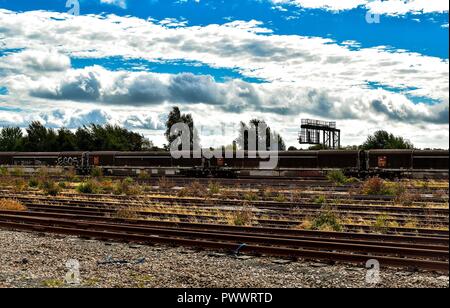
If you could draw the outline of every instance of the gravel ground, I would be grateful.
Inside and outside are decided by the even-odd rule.
[[[331,266],[319,263],[305,262],[286,262],[273,258],[237,258],[224,254],[163,246],[145,246],[87,240],[69,236],[68,237],[30,233],[0,231],[0,287],[71,287],[64,282],[68,269],[65,263],[71,259],[79,260],[80,283],[76,287],[131,287],[135,288],[150,287],[188,288],[229,287],[257,288],[274,287],[299,287],[303,288],[318,287],[432,287],[449,288],[449,277],[431,273],[414,273],[392,270],[381,270],[381,282],[376,285],[367,284],[365,278],[367,273],[365,269],[341,265]]]

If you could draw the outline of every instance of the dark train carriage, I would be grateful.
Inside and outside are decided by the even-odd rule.
[[[397,171],[402,171],[411,170],[413,166],[413,150],[372,150],[366,152],[367,158],[367,170],[372,171],[378,170]]]
[[[437,150],[439,151],[427,151],[417,150],[413,152],[413,170],[434,170],[447,171],[449,167],[449,151]]]
[[[0,166],[2,165],[6,166],[8,165],[12,165],[13,163],[13,161],[12,157],[14,156],[14,152],[0,152]]]
[[[354,151],[320,151],[318,155],[318,168],[325,169],[341,169],[354,170],[358,170],[360,166],[361,152],[356,150]]]
[[[139,167],[172,167],[172,158],[169,152],[116,152],[114,155],[114,166]]]
[[[279,162],[278,167],[281,169],[317,169],[319,166],[319,151],[292,151],[288,152],[279,152]]]

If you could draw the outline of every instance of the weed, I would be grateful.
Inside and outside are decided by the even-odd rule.
[[[394,193],[393,189],[392,188],[390,189],[384,180],[383,180],[378,177],[374,177],[366,180],[363,184],[362,189],[362,193],[366,195],[393,195]]]
[[[0,209],[4,210],[19,211],[26,211],[27,209],[27,207],[25,206],[20,202],[16,200],[10,199],[0,199]]]
[[[342,170],[335,170],[327,172],[327,176],[328,180],[329,180],[337,185],[344,185],[348,183],[348,179],[345,175]]]
[[[82,194],[98,194],[100,191],[99,183],[97,181],[93,180],[89,180],[79,184],[76,189],[77,191],[78,192]]]
[[[312,229],[314,230],[327,231],[333,231],[338,232],[342,231],[342,226],[339,218],[335,212],[330,208],[325,208],[327,207],[321,209],[323,210],[312,222]]]

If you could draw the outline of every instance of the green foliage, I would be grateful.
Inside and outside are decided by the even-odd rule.
[[[54,181],[47,179],[43,181],[42,181],[39,186],[40,189],[43,190],[44,194],[51,196],[56,196],[60,193],[61,189]]]
[[[0,132],[0,151],[48,152],[55,151],[138,151],[152,149],[153,147],[152,143],[141,135],[115,125],[106,125],[104,126],[92,124],[89,126],[84,126],[80,128],[74,133],[67,129],[62,128],[57,131],[45,127],[39,122],[36,121],[31,123],[26,130],[27,134],[24,137],[20,128],[3,128]]]
[[[321,196],[316,196],[313,201],[316,204],[321,205],[325,203],[326,201],[326,197],[323,195],[319,195]]]
[[[0,151],[23,151],[24,147],[23,146],[23,134],[21,129],[17,127],[4,127],[0,132]]]
[[[89,180],[79,184],[76,189],[79,193],[84,194],[98,194],[100,191],[100,187],[97,181],[91,180]]]
[[[93,167],[91,171],[91,175],[92,177],[96,177],[98,178],[103,176],[103,172],[101,168],[96,166],[94,167]]]
[[[362,193],[366,195],[393,195],[395,194],[395,190],[391,187],[388,186],[386,182],[378,177],[374,177],[366,180],[363,184],[362,189]]]
[[[37,188],[39,185],[39,180],[35,178],[31,178],[28,183],[29,187],[33,188]]]
[[[383,130],[375,132],[374,136],[369,136],[366,141],[360,148],[364,150],[381,149],[413,149],[414,145],[410,142],[399,136],[395,136]]]
[[[329,208],[323,208],[323,211],[316,217],[312,223],[312,229],[314,230],[329,231],[334,231],[338,232],[342,231],[342,226],[339,218],[334,211],[333,211]]]
[[[338,185],[344,185],[348,183],[349,182],[347,177],[345,175],[342,170],[335,170],[327,172],[327,176],[328,180]]]

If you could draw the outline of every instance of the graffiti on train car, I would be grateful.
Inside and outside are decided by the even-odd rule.
[[[64,156],[60,156],[57,160],[57,165],[60,166],[74,166],[76,167],[80,165],[79,158],[77,157]]]

